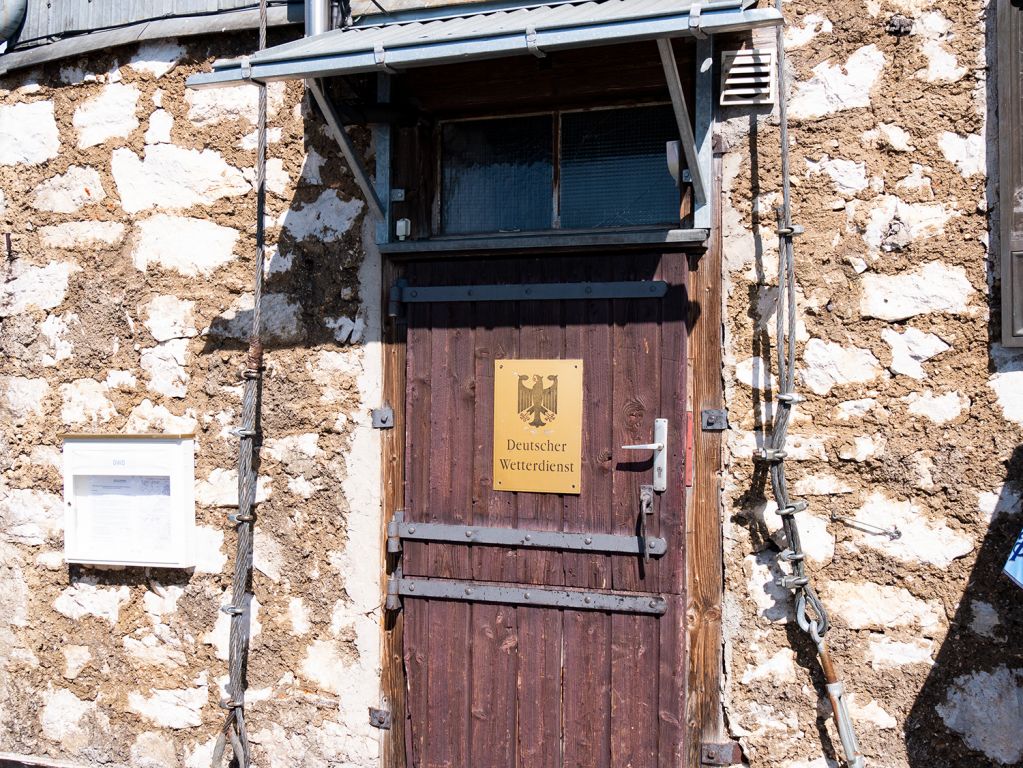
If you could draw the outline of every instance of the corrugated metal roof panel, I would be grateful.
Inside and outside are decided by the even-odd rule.
[[[745,10],[746,0],[715,0],[701,5],[697,16],[694,0],[578,0],[569,2],[490,10],[418,19],[410,13],[391,21],[367,20],[353,26],[266,49],[244,59],[220,60],[213,63],[214,72],[193,76],[187,83],[193,87],[209,87],[253,80],[285,80],[414,67],[514,55],[614,43],[730,31],[780,24],[781,13],[771,8]]]

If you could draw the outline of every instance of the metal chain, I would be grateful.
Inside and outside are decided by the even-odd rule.
[[[803,229],[792,224],[787,112],[783,26],[779,24],[776,33],[781,151],[782,205],[777,210],[779,244],[778,265],[778,298],[776,310],[776,358],[779,392],[770,437],[758,457],[768,464],[772,489],[782,521],[786,547],[778,558],[788,564],[789,572],[778,580],[778,585],[793,591],[797,624],[812,639],[817,649],[846,762],[849,768],[864,768],[865,763],[859,751],[855,734],[845,701],[843,684],[838,677],[824,638],[831,626],[826,610],[811,584],[807,573],[796,515],[807,508],[806,501],[793,502],[789,494],[785,470],[787,432],[795,406],[804,399],[795,391],[796,333],[797,306],[793,240]],[[783,13],[782,0],[776,0],[776,8]]]
[[[236,768],[250,768],[250,756],[244,708],[247,659],[249,650],[252,566],[257,477],[254,466],[258,449],[259,411],[262,379],[261,302],[263,293],[265,248],[267,93],[265,83],[258,83],[257,163],[256,168],[256,246],[252,320],[245,368],[241,426],[233,431],[240,439],[238,470],[238,510],[228,519],[236,525],[236,552],[231,603],[220,609],[230,616],[228,699],[220,704],[229,712],[214,749],[212,767],[217,768],[222,764],[228,740],[231,745]],[[267,0],[259,0],[259,50],[265,49],[267,40]]]

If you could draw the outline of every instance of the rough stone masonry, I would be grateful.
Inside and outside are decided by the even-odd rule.
[[[225,518],[236,492],[235,460],[243,343],[252,306],[249,267],[254,241],[255,90],[185,91],[184,79],[214,58],[245,53],[252,42],[237,36],[134,46],[13,75],[0,85],[0,218],[13,239],[0,274],[0,751],[64,759],[79,765],[206,766],[223,715],[217,706],[226,677],[227,616],[219,612],[231,584]],[[786,4],[795,218],[807,231],[797,242],[801,405],[790,448],[795,494],[811,501],[802,521],[810,565],[836,626],[828,637],[845,679],[868,766],[1012,766],[1023,762],[1023,667],[1019,664],[1020,593],[997,576],[1022,518],[1023,357],[991,342],[998,276],[991,18],[982,0],[793,0]],[[301,85],[270,87],[268,327],[253,644],[247,698],[258,766],[376,766],[378,745],[365,708],[379,703],[379,448],[368,418],[380,385],[378,256],[353,177],[316,121],[303,112]],[[777,117],[747,109],[722,115],[726,381],[731,422],[726,469],[726,692],[728,724],[754,767],[819,768],[835,765],[836,743],[811,646],[792,624],[788,595],[774,587],[780,523],[752,457],[771,413],[775,257],[773,206],[780,200]],[[198,564],[194,572],[63,566],[60,433],[68,431],[193,431],[197,433]],[[831,519],[832,514],[903,532],[895,541]],[[896,39],[884,30],[894,12],[912,19],[912,35]],[[367,134],[354,134],[372,161]]]

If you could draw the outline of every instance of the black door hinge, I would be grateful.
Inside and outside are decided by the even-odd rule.
[[[742,764],[742,753],[740,745],[736,742],[727,742],[725,743],[705,743],[701,745],[701,764],[713,766],[728,766]]]

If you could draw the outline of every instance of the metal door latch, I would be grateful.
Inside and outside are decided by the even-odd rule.
[[[640,505],[641,509],[640,520],[640,536],[643,548],[643,560],[649,562],[651,551],[650,543],[647,534],[647,517],[653,514],[654,488],[652,485],[641,485],[640,490]]]
[[[653,450],[653,482],[652,487],[655,492],[662,492],[666,491],[667,469],[667,455],[668,419],[659,418],[654,420],[654,442],[646,444],[628,445],[622,446],[622,450]]]
[[[705,409],[701,411],[701,427],[702,431],[724,431],[728,429],[727,411],[723,409]]]
[[[742,754],[740,744],[733,742],[726,743],[705,743],[701,745],[701,764],[715,766],[726,766],[737,765],[742,762]]]

